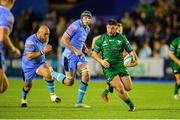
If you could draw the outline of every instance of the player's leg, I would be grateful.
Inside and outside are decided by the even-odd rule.
[[[116,76],[110,81],[111,85],[115,88],[118,93],[118,95],[129,107],[130,108],[129,111],[134,111],[135,110],[135,106],[134,105],[130,99],[127,92],[124,87],[123,83],[121,81],[119,76],[118,75]]]
[[[40,66],[39,66],[36,71],[36,75],[37,73],[38,75],[43,77],[45,80],[47,84],[48,92],[49,90],[50,97],[53,102],[57,102],[57,103],[61,101],[61,99],[57,96],[55,95],[54,86],[54,81],[53,77],[51,73],[51,69],[48,65],[44,64]]]
[[[174,94],[174,99],[176,100],[180,100],[180,98],[178,94],[178,93],[180,86],[180,73],[176,73],[178,74],[175,74],[176,81],[175,85]]]
[[[3,69],[0,68],[0,93],[2,93],[6,91],[8,87],[8,80],[6,75]]]
[[[75,106],[78,107],[84,107],[89,108],[90,106],[83,103],[83,99],[87,89],[89,80],[90,80],[90,76],[87,66],[87,64],[81,64],[77,66],[78,71],[80,72],[81,78],[80,87],[79,85],[78,94],[77,101]]]
[[[63,56],[63,60],[61,61],[63,61],[63,65],[65,69],[65,74],[67,75],[65,75],[61,73],[56,72],[53,70],[52,69],[52,74],[53,78],[54,78],[59,82],[63,84],[68,86],[72,86],[74,83],[75,73],[76,75],[75,71],[76,73],[76,66],[77,66],[75,61],[77,60],[73,58],[69,59]]]
[[[35,70],[30,70],[30,71],[25,73],[23,72],[22,71],[24,83],[23,86],[21,93],[22,98],[21,99],[21,107],[27,107],[27,96],[29,92],[32,87],[32,81],[35,76]]]
[[[101,95],[101,96],[103,99],[105,103],[109,103],[108,93],[111,92],[109,93],[113,93],[113,88],[109,82],[106,82],[106,87],[102,94]]]
[[[131,78],[128,74],[128,76],[125,76],[121,77],[121,81],[123,84],[126,91],[130,91],[132,88],[132,83]]]

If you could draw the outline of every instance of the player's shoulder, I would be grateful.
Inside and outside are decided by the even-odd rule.
[[[178,42],[180,41],[180,37],[178,37],[173,40],[173,41]]]
[[[31,35],[26,39],[26,43],[34,43],[32,44],[36,43],[34,42],[36,38],[36,36],[37,35],[33,34]]]

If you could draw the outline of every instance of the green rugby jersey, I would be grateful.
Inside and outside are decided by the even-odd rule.
[[[174,39],[170,45],[169,50],[175,53],[174,54],[179,60],[180,58],[180,37],[176,38],[175,41]],[[173,61],[173,67],[176,67],[174,68],[179,67],[179,65]]]
[[[108,60],[107,61],[111,64],[115,64],[121,62],[123,65],[123,51],[124,49],[129,53],[133,50],[132,47],[127,39],[124,35],[120,34],[116,34],[115,36],[111,37],[109,37],[106,33],[102,35],[101,36],[96,42],[93,50],[98,53],[101,52],[102,59]]]

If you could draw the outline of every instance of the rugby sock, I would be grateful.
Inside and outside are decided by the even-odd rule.
[[[178,92],[180,85],[178,85],[177,83],[175,84],[174,95],[178,94]]]
[[[22,91],[22,99],[26,100],[28,94],[30,89],[29,90],[25,90],[23,86]]]
[[[133,109],[134,105],[130,99],[129,97],[125,102],[131,109],[132,107]]]
[[[106,97],[107,96],[109,92],[109,90],[105,89],[103,93]]]
[[[77,103],[82,103],[83,99],[84,96],[87,88],[88,84],[85,83],[81,81],[78,91],[78,94]]]
[[[54,94],[54,81],[49,81],[45,80],[47,84],[48,90],[50,94]]]
[[[63,83],[64,83],[64,80],[66,77],[64,74],[53,71],[52,72],[53,79],[54,77],[58,82]]]

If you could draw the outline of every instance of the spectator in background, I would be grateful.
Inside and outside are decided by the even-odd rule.
[[[176,37],[178,38],[174,39],[170,45],[168,54],[170,59],[172,60],[172,66],[173,72],[175,76],[176,80],[174,92],[174,99],[176,100],[180,100],[180,98],[178,94],[178,93],[180,86],[180,37]]]
[[[169,58],[168,55],[168,48],[169,48],[167,44],[166,45],[166,40],[161,40],[160,45],[161,43],[160,48],[160,57],[164,59],[168,59]]]
[[[2,93],[6,91],[8,87],[8,81],[7,77],[5,73],[5,59],[3,53],[3,47],[4,45],[13,56],[18,57],[21,55],[20,51],[13,45],[9,36],[12,30],[14,22],[14,17],[13,15],[10,11],[13,6],[15,2],[15,0],[1,0],[0,3],[0,93]]]
[[[144,59],[150,58],[152,54],[152,50],[149,44],[149,41],[145,41],[143,45],[143,48],[140,49],[139,54],[139,58]]]

